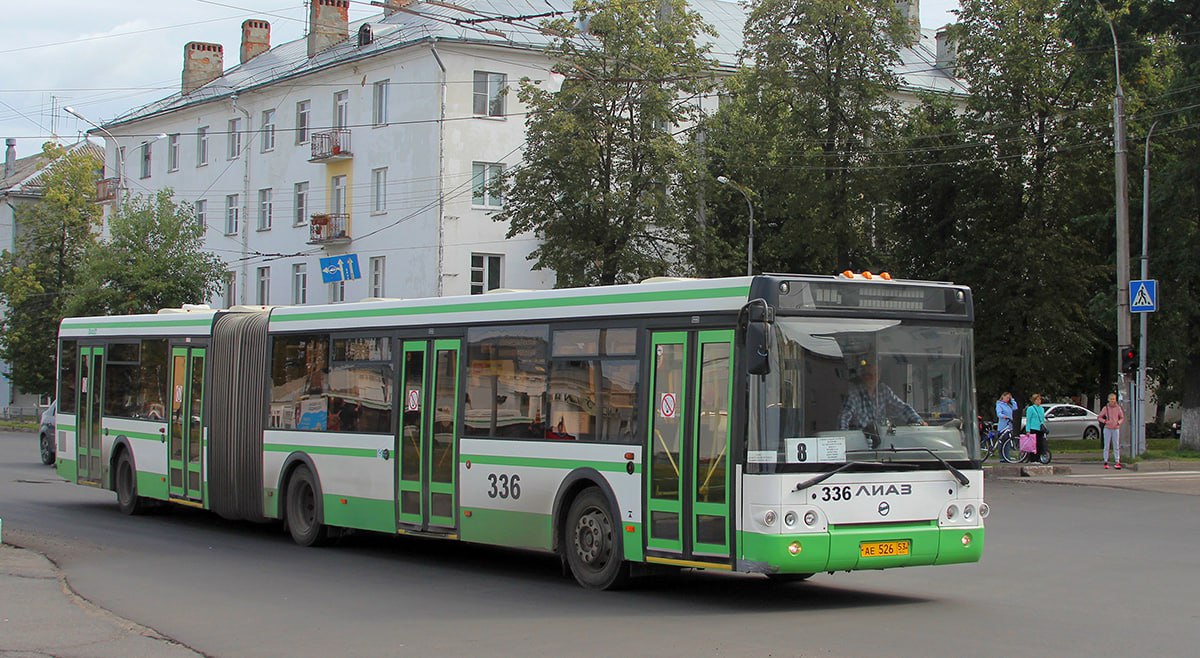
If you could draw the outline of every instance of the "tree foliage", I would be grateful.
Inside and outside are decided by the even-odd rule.
[[[12,367],[8,375],[16,388],[25,393],[48,395],[54,390],[57,329],[65,310],[65,294],[77,282],[77,271],[85,252],[93,242],[100,215],[95,199],[95,175],[99,162],[83,150],[68,151],[48,142],[43,149],[44,160],[50,164],[41,179],[42,195],[39,201],[16,206],[15,248],[0,255],[0,302],[6,309],[0,324],[0,357]]]
[[[66,307],[70,315],[111,315],[155,312],[162,308],[177,308],[184,304],[202,304],[217,292],[225,269],[223,261],[203,248],[204,227],[197,222],[192,206],[175,204],[171,190],[165,189],[151,197],[137,196],[126,200],[110,222],[108,238],[89,249],[81,265],[80,274]]]
[[[575,6],[580,23],[561,19],[548,22],[544,29],[559,36],[549,49],[556,71],[567,77],[556,94],[527,79],[521,86],[518,98],[528,106],[524,165],[507,173],[503,184],[504,208],[494,219],[509,223],[508,238],[530,231],[541,242],[531,255],[535,269],[554,269],[561,287],[627,282],[675,270],[691,247],[695,203],[686,190],[694,189],[698,169],[694,149],[674,133],[697,119],[698,106],[692,101],[711,86],[706,49],[695,42],[698,35],[712,31],[683,0],[662,0],[656,14],[646,2],[580,0]]]
[[[869,235],[878,205],[886,199],[886,189],[879,184],[877,150],[889,141],[897,107],[893,98],[899,86],[893,68],[899,60],[899,50],[913,39],[910,26],[901,18],[893,0],[862,0],[849,6],[841,0],[756,0],[749,3],[742,58],[746,66],[727,82],[728,99],[704,128],[711,176],[724,175],[753,191],[760,248],[755,255],[759,271],[829,271],[873,264]],[[726,255],[743,253],[749,212],[736,188],[714,188],[710,247],[702,266],[708,274],[726,274],[737,271],[737,260]]]

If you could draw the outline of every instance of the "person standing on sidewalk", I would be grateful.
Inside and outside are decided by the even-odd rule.
[[[1006,431],[1012,432],[1013,428],[1013,424],[1014,414],[1018,407],[1017,403],[1013,398],[1011,392],[1005,391],[996,403],[995,409],[997,418],[996,434],[1002,434]]]
[[[1103,426],[1103,442],[1102,455],[1104,462],[1104,470],[1109,468],[1108,458],[1110,447],[1112,447],[1116,470],[1120,470],[1122,466],[1120,460],[1120,446],[1119,435],[1120,427],[1124,420],[1123,410],[1118,403],[1116,393],[1109,393],[1108,398],[1108,403],[1104,406],[1099,415],[1099,419]]]
[[[1030,462],[1039,462],[1042,455],[1045,451],[1046,434],[1045,429],[1045,411],[1041,405],[1043,399],[1039,393],[1034,393],[1031,397],[1031,403],[1026,410],[1025,418],[1026,422],[1025,431],[1033,433],[1036,437],[1036,451],[1030,455]]]

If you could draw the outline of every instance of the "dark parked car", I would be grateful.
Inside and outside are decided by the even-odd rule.
[[[40,454],[42,463],[48,465],[54,464],[56,455],[56,401],[54,401],[41,416],[41,425],[39,434]]]

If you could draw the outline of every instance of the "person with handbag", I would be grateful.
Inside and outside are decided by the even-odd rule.
[[[1124,420],[1123,410],[1118,402],[1116,393],[1109,393],[1108,402],[1099,415],[1099,419],[1103,426],[1103,442],[1102,453],[1104,470],[1109,468],[1108,458],[1110,446],[1112,447],[1116,470],[1122,469],[1120,458],[1120,442],[1119,437],[1120,427]]]
[[[1038,462],[1045,451],[1046,440],[1045,425],[1046,420],[1045,411],[1041,405],[1043,399],[1039,393],[1034,393],[1031,397],[1031,404],[1027,407],[1025,417],[1025,430],[1036,435],[1036,451],[1030,455],[1030,462]]]

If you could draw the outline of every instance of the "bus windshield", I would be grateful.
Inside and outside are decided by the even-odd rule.
[[[775,470],[771,465],[839,463],[850,461],[924,461],[977,459],[978,439],[975,422],[971,329],[959,326],[925,324],[904,320],[777,317],[771,338],[769,374],[752,378],[750,390],[750,423],[748,461],[752,471]]]

